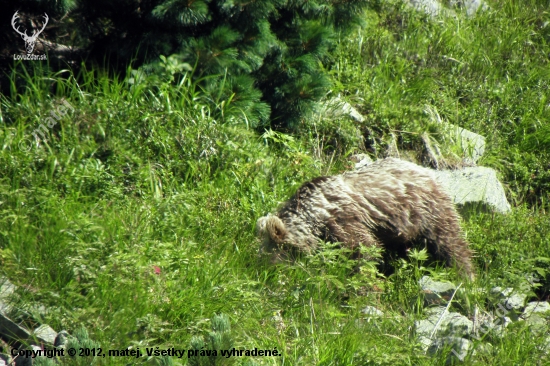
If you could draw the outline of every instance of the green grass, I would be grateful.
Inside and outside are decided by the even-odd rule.
[[[368,117],[362,126],[347,120],[328,121],[318,117],[309,118],[295,136],[249,129],[245,120],[214,121],[201,93],[190,80],[168,72],[169,78],[140,80],[137,72],[128,77],[111,77],[86,69],[75,75],[66,70],[55,74],[24,64],[14,65],[12,94],[0,97],[0,271],[19,287],[14,318],[31,327],[41,322],[77,333],[82,325],[104,349],[122,349],[129,346],[189,349],[193,337],[209,337],[214,315],[224,313],[230,318],[232,343],[237,348],[279,349],[281,357],[255,358],[257,364],[314,365],[441,365],[443,360],[426,356],[411,331],[415,320],[423,317],[417,282],[425,273],[459,282],[454,271],[430,266],[418,257],[395,263],[396,272],[387,278],[377,277],[372,263],[366,263],[361,272],[353,274],[354,264],[332,248],[290,266],[272,266],[258,256],[258,244],[254,235],[255,220],[289,197],[303,181],[321,174],[335,174],[349,167],[346,156],[360,150],[363,137],[377,155],[391,132],[398,135],[400,148],[417,148],[419,134],[427,130],[439,137],[428,110],[435,111],[445,120],[487,136],[487,150],[481,164],[498,169],[514,207],[510,215],[477,213],[466,218],[462,224],[476,254],[477,283],[467,286],[450,308],[471,315],[475,305],[488,309],[487,297],[472,288],[517,287],[529,273],[544,279],[536,294],[549,296],[550,218],[548,207],[550,180],[548,40],[550,32],[548,7],[541,2],[504,1],[491,3],[493,9],[472,20],[461,17],[440,22],[431,21],[392,2],[366,14],[367,27],[341,43],[331,71],[339,91]],[[491,337],[492,351],[466,360],[467,365],[543,365],[546,356],[536,347],[545,340],[518,322],[503,338]],[[38,144],[31,134],[59,104],[64,97],[73,107]],[[95,359],[97,365],[145,364],[145,357],[136,361],[125,358]],[[370,304],[386,312],[382,319],[367,319],[360,309]],[[20,150],[20,141],[34,143],[29,152]],[[251,359],[226,359],[239,365]]]
[[[480,163],[500,169],[511,187],[510,194],[516,203],[541,201],[548,202],[548,171],[550,131],[548,130],[550,69],[548,59],[550,32],[548,7],[541,2],[531,1],[524,3],[505,1],[491,4],[494,10],[486,12],[473,19],[458,17],[436,22],[423,19],[402,4],[390,2],[380,13],[371,12],[367,19],[367,28],[357,37],[341,41],[343,50],[339,55],[334,73],[341,89],[368,116],[365,128],[379,128],[382,132],[375,137],[383,140],[391,131],[400,135],[400,142],[405,146],[413,145],[420,132],[433,130],[433,120],[427,111],[436,112],[442,120],[484,135],[489,149]]]

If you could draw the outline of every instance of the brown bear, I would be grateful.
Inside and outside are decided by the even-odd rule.
[[[297,252],[310,253],[318,248],[321,240],[328,242],[339,242],[352,249],[359,245],[370,246],[381,246],[388,252],[404,255],[415,243],[427,244],[428,250],[435,258],[444,260],[448,265],[455,264],[470,278],[475,278],[471,261],[472,253],[463,237],[459,223],[459,217],[449,196],[436,181],[431,170],[403,160],[388,158],[374,162],[357,170],[334,176],[319,177],[303,184],[291,199],[282,206],[276,215],[270,214],[257,220],[258,235],[263,242],[262,250],[271,253],[273,262],[287,259]]]

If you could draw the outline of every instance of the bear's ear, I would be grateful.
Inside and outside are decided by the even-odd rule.
[[[271,238],[275,243],[279,244],[283,243],[287,235],[287,231],[285,227],[283,222],[277,216],[271,215],[266,219],[266,228]]]

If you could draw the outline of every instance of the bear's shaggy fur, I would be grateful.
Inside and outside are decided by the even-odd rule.
[[[427,244],[429,252],[438,259],[442,259],[449,265],[454,263],[470,278],[475,277],[471,262],[472,255],[467,242],[463,239],[459,223],[459,217],[450,198],[435,180],[431,170],[399,159],[387,158],[373,163],[360,169],[335,176],[319,177],[303,184],[292,198],[283,205],[276,215],[270,214],[257,220],[258,235],[263,240],[263,250],[272,253],[272,260],[276,262],[289,257],[294,252],[310,253],[318,248],[320,240],[343,243],[348,248],[355,248],[359,245],[370,246],[382,246],[387,251],[403,255],[414,243]]]

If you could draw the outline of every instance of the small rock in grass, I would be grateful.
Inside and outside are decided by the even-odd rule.
[[[541,302],[536,301],[528,303],[524,310],[522,317],[526,318],[532,315],[533,313],[550,314],[550,304],[547,302]]]
[[[45,324],[43,324],[34,330],[33,334],[36,338],[42,342],[49,344],[54,344],[55,340],[57,336],[57,332],[50,327],[49,325]]]
[[[365,308],[361,310],[361,312],[369,317],[381,317],[385,314],[383,312],[372,306],[366,306]]]

